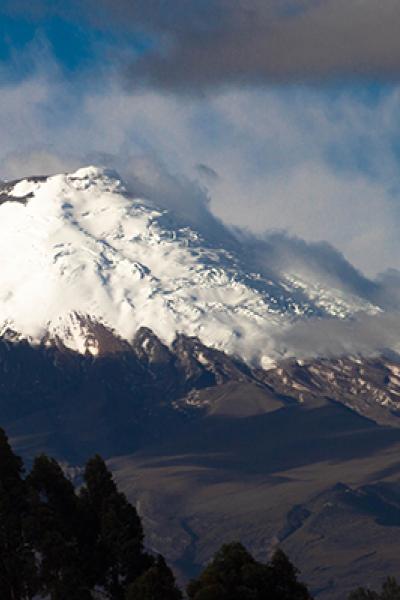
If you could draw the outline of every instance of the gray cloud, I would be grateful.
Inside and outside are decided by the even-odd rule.
[[[20,152],[16,152],[4,158],[3,168],[7,175],[7,180],[20,179],[22,172],[24,177],[33,176],[40,174],[45,175],[51,175],[76,169],[80,166],[78,160],[70,156],[58,156],[53,149],[42,148],[28,152],[24,151]]]
[[[158,202],[177,203],[188,219],[211,213],[230,226],[244,228],[262,237],[266,231],[286,231],[290,238],[304,238],[309,244],[325,240],[337,248],[359,269],[370,276],[389,267],[400,268],[399,212],[398,195],[400,184],[396,151],[399,133],[398,112],[400,89],[395,86],[386,90],[373,106],[350,92],[342,92],[339,98],[301,88],[297,91],[272,89],[235,91],[199,98],[183,98],[150,90],[131,93],[121,89],[114,78],[104,79],[101,87],[77,87],[74,82],[65,81],[50,62],[43,63],[43,55],[40,51],[40,68],[35,75],[20,81],[2,83],[0,98],[0,128],[2,135],[0,154],[0,178],[13,178],[35,172],[47,173],[112,159],[114,167],[127,178],[140,165],[147,182],[142,193],[163,180]],[[160,168],[182,182],[177,191],[168,177],[156,175]],[[218,178],[205,177],[200,164],[218,173]],[[197,191],[192,195],[186,182],[197,180]],[[368,167],[359,169],[359,160]]]
[[[390,283],[383,278],[378,282],[366,277],[347,260],[342,253],[326,242],[307,242],[302,239],[291,236],[284,232],[273,232],[265,235],[261,238],[253,235],[248,235],[237,229],[235,234],[247,250],[255,269],[269,276],[276,274],[296,275],[305,281],[316,282],[320,285],[344,291],[372,303],[383,303],[384,299],[381,290]],[[400,281],[394,275],[390,282],[394,289],[400,288]]]
[[[268,82],[324,80],[351,76],[370,77],[398,77],[400,66],[400,42],[398,34],[398,24],[400,20],[400,6],[397,0],[387,0],[383,3],[372,0],[304,0],[297,3],[280,1],[251,0],[232,3],[225,0],[216,0],[212,2],[176,2],[169,18],[159,19],[154,14],[159,2],[148,2],[144,19],[134,11],[131,18],[150,28],[154,26],[167,37],[162,53],[146,56],[130,68],[130,77],[134,83],[142,78],[167,88],[181,87],[189,89],[239,82],[259,83]],[[129,15],[128,2],[119,2],[121,12],[124,6]]]
[[[61,14],[66,18],[95,23],[96,27],[126,31],[145,33],[153,40],[149,47],[127,70],[127,79],[134,87],[147,83],[171,89],[199,90],[231,83],[248,83],[318,81],[349,77],[398,78],[400,71],[400,37],[397,32],[400,19],[400,5],[398,0],[282,0],[177,0],[170,2],[155,0],[88,0],[65,2],[38,0],[33,3],[26,0],[14,0],[5,5],[9,10],[39,19],[44,15]]]
[[[357,355],[370,356],[388,353],[388,351],[400,352],[400,312],[391,312],[378,315],[364,316],[351,320],[338,321],[333,319],[323,320],[314,319],[307,322],[299,322],[284,332],[274,340],[275,349],[281,356],[292,356],[309,358],[322,356],[327,357],[332,357],[344,355]]]

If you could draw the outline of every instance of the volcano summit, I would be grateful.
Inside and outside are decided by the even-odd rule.
[[[273,280],[256,271],[237,239],[226,230],[229,246],[212,243],[195,230],[178,222],[172,214],[129,192],[115,172],[97,167],[88,167],[69,174],[31,178],[3,184],[0,193],[0,255],[3,261],[0,276],[0,334],[10,331],[35,343],[52,339],[75,351],[97,353],[96,343],[88,342],[88,321],[101,323],[129,342],[140,327],[147,327],[169,345],[179,331],[189,336],[196,336],[205,344],[238,356],[246,362],[265,365],[274,353],[271,343],[272,334],[299,319],[315,316],[345,318],[359,311],[376,312],[377,308],[364,300],[338,290],[305,285],[300,278],[285,276]]]

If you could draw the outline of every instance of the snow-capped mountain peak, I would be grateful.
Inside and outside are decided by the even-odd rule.
[[[90,166],[69,174],[33,178],[7,183],[0,190],[0,327],[17,332],[37,343],[45,339],[58,339],[68,347],[81,352],[98,352],[91,324],[97,323],[113,331],[120,339],[131,340],[140,327],[148,327],[169,345],[179,332],[198,337],[206,344],[240,356],[248,361],[261,361],[272,355],[271,336],[275,330],[289,325],[293,320],[311,315],[326,314],[337,317],[346,317],[359,310],[375,310],[360,299],[313,288],[307,295],[307,287],[293,278],[273,282],[247,268],[239,254],[211,244],[192,228],[182,226],[166,211],[143,199],[130,195],[118,175],[111,170]]]

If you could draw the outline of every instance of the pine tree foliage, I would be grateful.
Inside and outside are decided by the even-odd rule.
[[[159,556],[153,566],[137,579],[129,588],[127,596],[127,600],[182,600],[182,594],[176,585],[174,576],[162,556]]]
[[[382,587],[382,591],[381,593],[380,600],[400,600],[400,586],[397,581],[394,577],[388,577],[384,583]]]
[[[191,581],[187,588],[188,598],[195,600],[263,600],[267,598],[273,600],[312,600],[306,586],[297,580],[298,573],[284,553],[280,550],[277,550],[269,564],[263,564],[255,560],[239,542],[225,545],[218,551],[213,560],[205,569],[198,579]]]
[[[136,510],[128,501],[125,495],[118,490],[111,473],[100,456],[96,456],[87,463],[84,476],[85,486],[81,494],[82,501],[92,512],[95,517],[95,528],[99,534],[96,543],[96,550],[102,570],[100,577],[101,583],[111,600],[123,600],[128,586],[132,583],[152,565],[153,559],[144,552],[143,545],[144,536],[141,522]]]
[[[91,582],[86,578],[85,567],[82,558],[81,514],[78,500],[72,483],[67,479],[58,463],[54,460],[42,455],[35,460],[32,470],[27,479],[28,486],[30,493],[30,517],[28,523],[28,532],[30,540],[37,551],[40,558],[39,563],[39,574],[42,590],[50,596],[52,600],[62,600],[66,597],[70,600],[89,600],[93,597],[90,592]]]
[[[274,554],[270,563],[274,593],[276,597],[276,600],[308,600],[310,596],[306,586],[297,579],[299,572],[292,564],[284,552],[279,548]]]
[[[44,455],[37,457],[29,474],[25,479],[22,460],[14,454],[4,432],[0,429],[0,600],[7,600],[93,600],[101,597],[111,600],[126,600],[128,589],[137,583],[136,594],[140,598],[180,600],[182,596],[176,586],[174,576],[161,556],[156,560],[144,550],[142,525],[136,510],[118,489],[109,470],[101,457],[96,456],[87,463],[84,476],[84,485],[78,493],[57,462]]]
[[[0,428],[0,596],[1,600],[23,600],[33,598],[37,589],[37,583],[34,552],[25,535],[24,522],[27,517],[28,511],[27,492],[25,483],[23,479],[23,465],[21,459],[14,454],[10,446],[5,432]]]

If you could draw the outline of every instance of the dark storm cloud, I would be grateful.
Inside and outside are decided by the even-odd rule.
[[[332,78],[361,77],[398,78],[400,71],[400,38],[398,31],[400,20],[400,3],[395,0],[268,0],[84,0],[78,3],[73,0],[67,3],[43,1],[32,3],[15,0],[10,5],[14,11],[23,8],[37,17],[40,12],[50,14],[56,12],[91,22],[97,27],[144,32],[154,37],[149,49],[128,68],[128,77],[134,86],[144,82],[168,88],[204,88],[235,82],[259,83],[279,81],[322,81]]]
[[[149,81],[167,87],[204,87],[232,82],[308,81],[350,76],[397,77],[400,69],[400,37],[397,32],[400,21],[400,3],[396,0],[328,0],[291,3],[283,1],[232,1],[216,0],[212,2],[186,2],[181,4],[187,8],[179,14],[179,2],[173,3],[179,18],[164,21],[153,18],[160,32],[167,35],[164,53],[145,57],[129,69],[132,80],[145,75]],[[147,25],[151,28],[152,22],[149,7]]]

